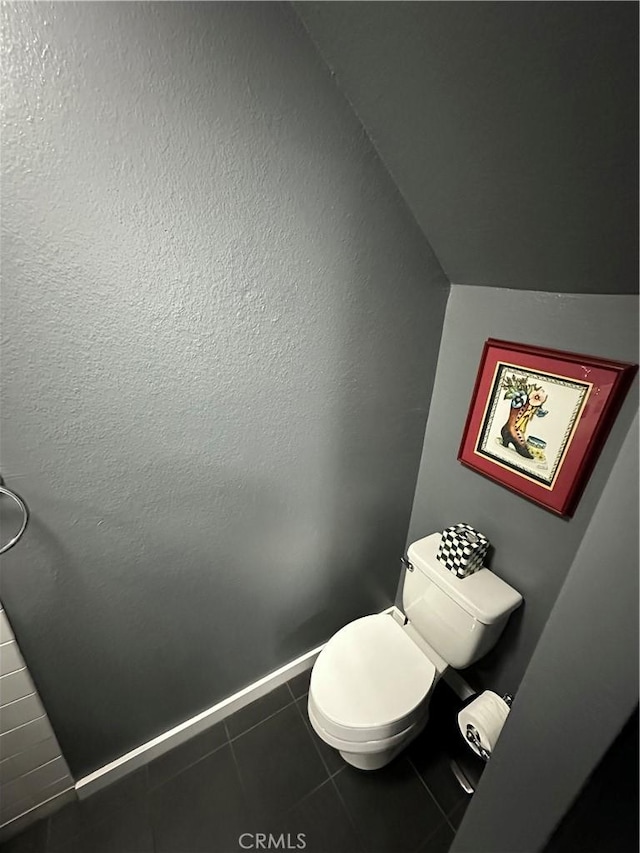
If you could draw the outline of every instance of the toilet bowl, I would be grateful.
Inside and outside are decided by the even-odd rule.
[[[390,614],[379,614],[361,618],[349,624],[334,635],[324,648],[313,669],[308,698],[308,716],[314,730],[327,743],[338,750],[347,762],[361,769],[373,770],[385,765],[412,741],[426,725],[430,695],[441,673]]]
[[[358,618],[339,630],[326,644],[315,662],[311,676],[307,707],[310,723],[320,738],[339,751],[346,762],[362,770],[378,770],[391,761],[424,729],[428,719],[429,701],[436,683],[450,665],[460,668],[470,665],[493,646],[503,629],[509,615],[522,601],[520,594],[486,568],[461,580],[436,560],[440,534],[433,534],[411,545],[408,552],[402,598],[404,613],[395,607],[392,612]]]

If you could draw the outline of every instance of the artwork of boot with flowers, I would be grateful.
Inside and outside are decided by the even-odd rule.
[[[503,399],[511,401],[508,420],[501,429],[501,437],[502,445],[508,448],[511,444],[515,451],[521,456],[528,459],[537,459],[542,465],[546,461],[544,450],[546,443],[541,439],[534,436],[527,437],[527,431],[533,418],[537,417],[541,418],[548,414],[547,410],[543,409],[543,404],[547,401],[548,395],[543,387],[531,381],[530,377],[513,374],[503,377],[500,387],[505,393]]]
[[[562,516],[572,515],[608,432],[637,372],[638,365],[511,341],[489,338],[484,345],[458,454],[460,462],[491,480]]]

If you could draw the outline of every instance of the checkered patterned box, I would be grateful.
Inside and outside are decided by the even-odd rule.
[[[484,536],[468,524],[459,523],[446,528],[441,535],[441,539],[436,558],[459,578],[467,577],[482,568],[490,543]]]

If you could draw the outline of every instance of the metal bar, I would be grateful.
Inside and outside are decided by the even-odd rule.
[[[12,499],[21,509],[23,516],[22,524],[17,534],[0,548],[0,554],[6,553],[11,548],[20,540],[27,526],[29,518],[29,511],[27,505],[21,497],[0,483],[0,494],[3,494]]]

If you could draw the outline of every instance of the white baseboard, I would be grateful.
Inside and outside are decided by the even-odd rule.
[[[0,828],[0,843],[4,843],[37,821],[42,819],[55,812],[68,803],[77,799],[77,795],[74,787],[70,787],[23,813],[4,824]]]
[[[460,699],[464,701],[477,693],[466,681],[462,676],[459,671],[449,668],[444,672],[443,679],[453,691],[457,694]]]
[[[78,798],[82,800],[202,732],[301,673],[311,668],[325,645],[322,644],[246,687],[215,705],[123,755],[106,765],[78,780],[75,786]],[[380,612],[391,613],[397,608],[391,606]],[[452,688],[460,695],[460,684]],[[473,691],[466,685],[468,691],[467,695],[471,695]]]
[[[77,781],[75,787],[78,797],[82,800],[106,786],[181,744],[285,683],[292,678],[312,667],[324,645],[324,643],[258,680],[206,710],[145,743]],[[391,612],[394,607],[389,607],[384,612]]]
[[[82,800],[115,781],[197,735],[301,673],[311,668],[323,647],[323,644],[251,684],[206,710],[134,749],[77,781],[75,787],[78,797]]]

